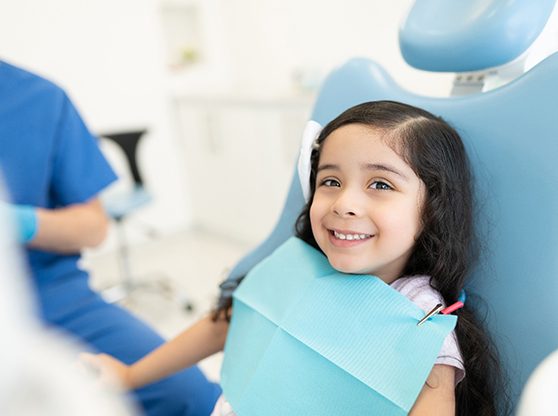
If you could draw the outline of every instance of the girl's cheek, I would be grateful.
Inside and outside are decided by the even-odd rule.
[[[315,208],[314,204],[312,204],[309,211],[309,218],[310,224],[312,231],[314,231],[315,223],[316,219],[315,218],[316,213],[315,212]]]
[[[321,200],[315,196],[310,207],[309,212],[310,220],[312,224],[314,220],[316,220],[319,215],[320,211],[321,204],[320,203]]]

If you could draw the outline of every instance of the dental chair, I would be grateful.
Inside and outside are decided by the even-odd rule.
[[[553,54],[530,69],[526,52],[540,37],[546,23],[552,20],[555,0],[523,1],[510,2],[493,0],[458,2],[442,0],[421,0],[413,6],[400,30],[400,43],[404,58],[413,66],[429,71],[460,72],[456,77],[452,98],[433,98],[414,94],[401,88],[380,65],[366,58],[353,59],[332,72],[323,83],[310,118],[324,125],[351,106],[367,101],[388,99],[413,104],[441,116],[457,128],[465,143],[472,164],[478,211],[477,216],[478,232],[483,248],[467,291],[480,295],[487,305],[487,326],[502,356],[503,366],[509,380],[513,409],[529,376],[540,362],[558,347],[558,314],[555,309],[558,287],[558,54]],[[236,281],[294,233],[294,223],[304,203],[301,187],[295,170],[284,208],[275,228],[266,240],[237,264],[221,287],[223,294],[231,293],[236,286]],[[498,67],[504,68],[499,76]]]

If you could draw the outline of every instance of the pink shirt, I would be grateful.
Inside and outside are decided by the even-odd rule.
[[[430,277],[426,276],[415,276],[411,277],[403,277],[398,279],[391,284],[393,288],[401,293],[427,313],[435,306],[439,303],[445,304],[440,293],[429,285]],[[462,356],[459,348],[455,332],[453,330],[446,338],[443,344],[438,357],[434,364],[443,364],[453,366],[456,370],[455,377],[456,385],[465,378],[465,373]]]

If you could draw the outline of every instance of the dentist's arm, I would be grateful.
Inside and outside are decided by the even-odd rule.
[[[0,201],[0,210],[14,224],[20,242],[34,248],[61,253],[75,253],[87,247],[93,247],[101,243],[105,237],[108,227],[108,220],[98,197],[86,202],[55,209],[36,208],[31,206],[9,204]]]
[[[37,222],[37,231],[35,237],[27,244],[31,247],[54,252],[65,253],[78,252],[84,248],[95,247],[103,241],[108,229],[108,219],[98,197],[87,202],[51,210],[36,208]]]

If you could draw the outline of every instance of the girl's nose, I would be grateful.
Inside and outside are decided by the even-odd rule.
[[[334,209],[334,213],[342,217],[347,216],[351,217],[352,216],[356,216],[356,213],[353,211],[346,211]]]
[[[353,217],[358,216],[361,210],[358,206],[358,197],[350,192],[344,190],[335,201],[332,207],[332,211],[337,215],[341,217]]]

